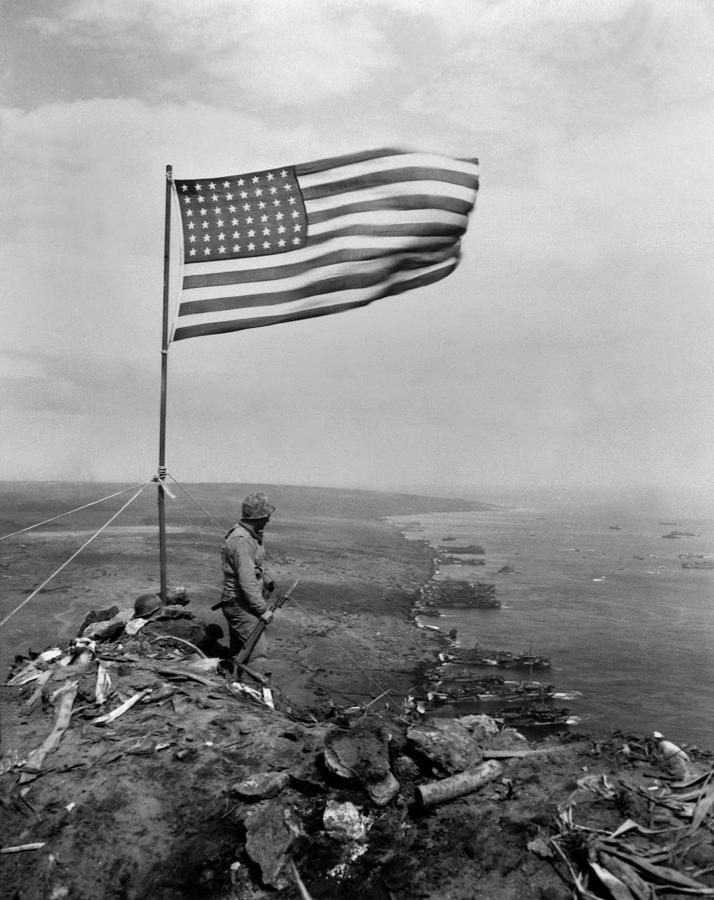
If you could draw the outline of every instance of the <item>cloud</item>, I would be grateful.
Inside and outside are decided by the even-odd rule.
[[[42,348],[64,346],[116,358],[129,346],[138,354],[147,353],[159,335],[162,285],[165,164],[172,161],[178,174],[204,171],[207,158],[221,172],[266,165],[266,147],[274,147],[274,164],[284,162],[304,143],[309,143],[309,129],[275,130],[250,117],[197,104],[149,106],[137,100],[97,100],[45,106],[28,112],[9,110],[0,111],[0,145],[6,174],[1,190],[3,208],[13,212],[2,220],[3,245],[0,254],[6,273],[4,286],[7,306],[14,311],[4,330],[3,343],[22,347],[30,339]],[[242,135],[239,153],[234,138]]]
[[[148,2],[31,4],[20,15],[33,17],[32,69],[46,73],[12,108],[1,111],[3,273],[6,314],[1,344],[25,350],[1,359],[5,474],[113,478],[151,474],[155,460],[163,254],[164,165],[172,162],[177,177],[229,174],[392,142],[482,156],[482,192],[464,244],[463,264],[446,282],[342,316],[181,343],[171,348],[169,364],[169,462],[177,477],[364,484],[535,479],[615,481],[709,477],[712,432],[706,388],[712,382],[709,242],[714,188],[707,151],[712,139],[709,5],[696,2],[455,2],[233,3]]]
[[[437,7],[419,6],[424,17],[432,16],[434,30],[448,31],[451,47],[443,76],[417,88],[405,106],[413,112],[441,106],[465,125],[497,133],[559,139],[602,129],[606,131],[659,110],[694,105],[711,96],[714,85],[714,63],[710,49],[714,35],[714,10],[697,0],[672,4],[663,0],[619,0],[601,3],[544,2],[540,0],[520,0],[468,6]]]
[[[352,3],[326,4],[313,0],[256,3],[221,0],[206,0],[199,4],[182,0],[128,0],[112,5],[92,0],[66,0],[61,11],[34,16],[28,22],[42,34],[102,53],[109,48],[113,57],[123,47],[126,64],[133,68],[150,68],[154,56],[163,55],[171,76],[153,80],[153,93],[171,99],[199,99],[246,108],[257,102],[282,106],[301,106],[363,88],[397,64],[377,18]]]

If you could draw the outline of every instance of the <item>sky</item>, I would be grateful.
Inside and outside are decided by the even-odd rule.
[[[139,481],[155,474],[158,456],[165,168],[170,163],[177,178],[238,173],[389,145],[481,159],[481,186],[457,271],[440,283],[340,315],[172,343],[168,356],[167,468],[179,482],[224,481],[303,484],[406,490],[570,486],[691,492],[714,498],[712,241],[714,208],[714,5],[708,0],[245,0],[4,1],[0,124],[4,325],[0,334],[0,479]]]

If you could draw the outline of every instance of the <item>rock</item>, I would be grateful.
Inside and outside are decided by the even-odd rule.
[[[293,789],[306,796],[319,796],[328,793],[328,789],[323,781],[324,776],[317,764],[317,760],[313,757],[309,757],[303,759],[299,765],[290,769],[290,783]]]
[[[411,727],[407,733],[408,744],[421,756],[425,758],[436,768],[447,774],[456,774],[480,762],[482,755],[472,735],[457,719],[432,719],[428,724],[422,724]]]
[[[81,636],[85,630],[89,625],[110,620],[116,617],[120,611],[118,606],[114,605],[111,607],[102,611],[92,610],[88,611],[78,630],[77,635]]]
[[[460,717],[459,720],[470,733],[477,742],[497,734],[499,730],[498,724],[492,717],[482,714],[478,715],[474,714]]]
[[[285,818],[286,810],[281,802],[264,801],[250,810],[244,820],[246,831],[246,853],[255,864],[260,868],[262,880],[265,885],[279,889],[286,887],[289,881],[281,874],[287,853],[294,838],[294,832],[287,823]]]
[[[348,731],[336,727],[327,732],[324,739],[324,757],[327,768],[332,772],[342,778],[358,781],[367,792],[371,800],[378,806],[385,806],[399,791],[399,784],[390,770],[386,736],[379,727],[363,722]]]
[[[178,586],[169,590],[166,595],[166,604],[174,605],[186,605],[190,602],[187,593],[186,586]]]
[[[290,776],[285,772],[258,772],[243,780],[232,785],[230,789],[231,793],[248,800],[260,800],[274,798],[289,784]]]
[[[354,804],[349,801],[342,803],[332,800],[328,800],[323,816],[323,824],[326,832],[333,839],[344,842],[355,841],[362,841],[366,836],[369,821]]]
[[[405,780],[414,779],[418,777],[420,773],[419,767],[411,757],[405,755],[401,755],[394,761],[394,769],[397,776]]]

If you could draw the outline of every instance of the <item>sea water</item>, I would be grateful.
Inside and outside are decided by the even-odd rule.
[[[484,566],[441,565],[435,577],[495,583],[500,609],[444,610],[441,619],[423,619],[447,632],[456,627],[459,646],[470,647],[476,643],[493,650],[527,651],[551,658],[552,668],[532,673],[534,678],[554,683],[558,690],[582,693],[566,705],[580,720],[580,730],[594,732],[662,732],[670,740],[714,750],[714,570],[683,569],[680,554],[714,554],[714,519],[668,517],[619,505],[558,503],[550,500],[509,505],[480,511],[396,517],[389,520],[410,539],[423,540],[447,553],[458,545],[479,544],[485,549]],[[665,539],[671,531],[688,532],[692,535]],[[506,565],[514,570],[498,574]]]

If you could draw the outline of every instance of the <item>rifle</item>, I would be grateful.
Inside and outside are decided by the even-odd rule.
[[[241,666],[248,661],[258,640],[267,626],[266,622],[260,619],[246,641],[240,651],[235,658],[235,662],[237,666]],[[283,606],[299,583],[298,578],[291,586],[285,594],[277,597],[267,609],[272,612]]]

